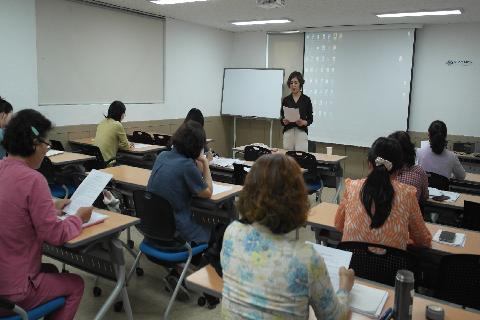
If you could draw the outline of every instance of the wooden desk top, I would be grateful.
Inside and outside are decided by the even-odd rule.
[[[480,232],[478,232],[430,223],[426,223],[426,225],[432,235],[432,236],[440,229],[451,232],[464,233],[466,236],[465,247],[456,247],[432,241],[432,249],[453,254],[475,254],[480,255]],[[315,226],[337,231],[334,225],[334,221],[338,205],[336,204],[322,202],[311,209],[307,218],[307,225]]]
[[[480,174],[472,173],[466,173],[466,176],[464,180],[458,180],[454,179],[452,180],[457,181],[462,182],[463,181],[467,183],[480,184]]]
[[[197,271],[186,278],[186,283],[187,287],[196,292],[203,292],[219,298],[222,296],[223,284],[223,279],[219,277],[215,270],[211,265],[207,265],[207,266]],[[480,313],[471,312],[438,300],[432,300],[422,296],[415,295],[413,303],[413,311],[412,320],[421,320],[426,319],[425,314],[425,309],[427,305],[434,304],[442,306],[445,312],[445,320],[463,319],[468,320],[473,319],[477,320],[480,319]],[[388,297],[383,310],[393,306],[394,300],[394,292],[393,288],[372,282],[359,279],[356,279],[357,282],[373,287],[388,291]],[[352,313],[351,320],[364,320],[371,319],[366,316],[356,313]],[[316,320],[315,314],[310,306],[309,320]]]
[[[442,202],[436,201],[430,198],[427,201],[428,204],[434,206],[450,208],[459,210],[463,210],[464,206],[464,201],[466,200],[468,201],[480,203],[480,196],[462,193],[460,193],[460,195],[458,199],[454,202],[450,202],[444,201]]]
[[[113,175],[113,179],[118,182],[126,184],[139,189],[145,189],[148,183],[149,178],[151,173],[151,170],[124,165],[119,166],[106,168],[100,170]],[[224,183],[218,182],[213,183],[225,186],[229,186],[232,188],[230,190],[214,195],[210,199],[211,201],[218,202],[233,197],[239,193],[243,188],[243,186]]]
[[[318,162],[327,163],[337,163],[347,158],[347,156],[334,155],[330,155],[319,153],[310,153],[315,156]],[[276,152],[284,154],[288,151],[284,149],[272,148],[271,149],[274,154]],[[239,146],[241,147],[237,147],[233,148],[234,151],[243,152],[245,147],[246,146]]]
[[[119,232],[130,226],[131,226],[141,222],[138,218],[125,215],[105,210],[95,208],[94,211],[110,216],[102,222],[92,226],[87,227],[82,230],[80,235],[69,241],[65,245],[65,247],[72,247],[70,248],[81,246],[103,237]]]
[[[152,145],[148,145],[148,146],[140,148],[132,148],[128,150],[120,150],[119,148],[118,152],[130,153],[135,154],[140,154],[151,153],[159,151],[167,148],[166,146]],[[83,138],[70,140],[71,143],[77,144],[90,145],[94,145],[94,138],[88,137],[90,138]]]
[[[64,165],[74,163],[84,162],[90,160],[95,160],[95,156],[86,155],[79,153],[63,152],[63,153],[55,155],[49,157],[53,165]]]

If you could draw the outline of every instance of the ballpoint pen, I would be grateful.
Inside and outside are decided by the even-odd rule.
[[[392,318],[394,312],[392,308],[388,308],[380,317],[379,320],[388,320]]]

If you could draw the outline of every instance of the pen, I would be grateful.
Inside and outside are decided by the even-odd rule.
[[[380,320],[388,320],[392,318],[393,314],[394,313],[392,308],[388,308],[381,316],[379,319]]]

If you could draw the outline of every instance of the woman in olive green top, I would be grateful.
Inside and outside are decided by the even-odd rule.
[[[127,150],[131,148],[132,144],[128,141],[125,130],[121,123],[125,116],[126,106],[120,101],[113,101],[110,106],[106,117],[97,127],[95,139],[95,145],[98,146],[105,161],[115,158],[119,149],[123,150]]]

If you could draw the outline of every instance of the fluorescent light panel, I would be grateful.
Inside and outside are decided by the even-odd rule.
[[[398,13],[393,13],[377,14],[376,16],[380,18],[384,18],[403,17],[410,17],[429,16],[433,16],[454,15],[458,15],[462,14],[461,10],[457,9],[453,10],[429,11],[410,12]]]
[[[161,5],[177,4],[186,3],[196,2],[205,1],[209,1],[207,0],[154,0],[150,1],[150,2]]]
[[[272,24],[277,24],[290,23],[291,21],[292,20],[284,19],[279,19],[275,20],[258,20],[246,21],[242,21],[232,22],[232,24],[239,26],[257,25]]]

